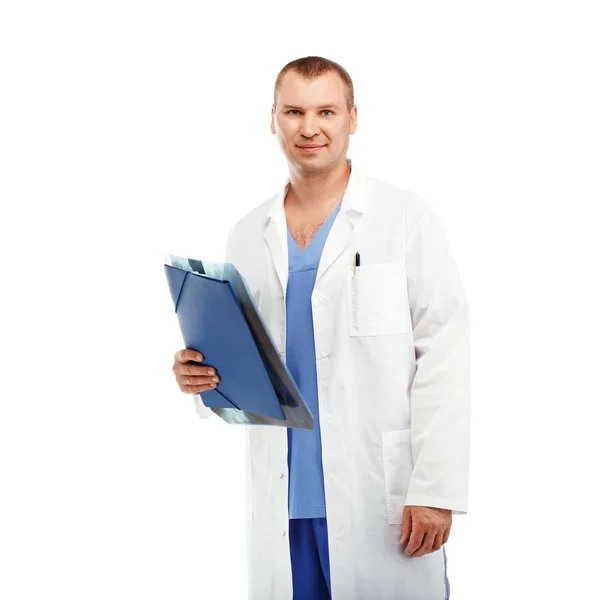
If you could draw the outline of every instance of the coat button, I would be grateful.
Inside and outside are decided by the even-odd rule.
[[[280,475],[280,478],[284,479],[282,478],[284,478],[284,474],[282,472]]]
[[[285,530],[282,532],[282,536],[286,537],[284,536],[286,536],[286,531]]]

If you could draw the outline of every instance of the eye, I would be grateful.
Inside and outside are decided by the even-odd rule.
[[[287,110],[287,114],[295,113],[300,112],[296,109],[292,109],[288,111]],[[328,109],[325,109],[321,112],[327,112],[333,114],[334,114],[333,111],[332,111]],[[329,116],[328,114],[327,116]]]

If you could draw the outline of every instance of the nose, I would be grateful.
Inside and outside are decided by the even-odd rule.
[[[318,118],[309,114],[305,114],[301,121],[300,132],[303,136],[307,138],[311,138],[319,132]]]

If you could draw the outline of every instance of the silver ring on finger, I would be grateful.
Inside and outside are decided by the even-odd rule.
[[[186,376],[186,385],[190,386],[188,385],[190,385],[189,379],[190,378]]]

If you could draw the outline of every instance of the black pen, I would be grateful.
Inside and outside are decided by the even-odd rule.
[[[356,267],[359,266],[360,266],[360,256],[359,252],[357,252],[355,253],[354,268],[354,274],[356,277]]]

